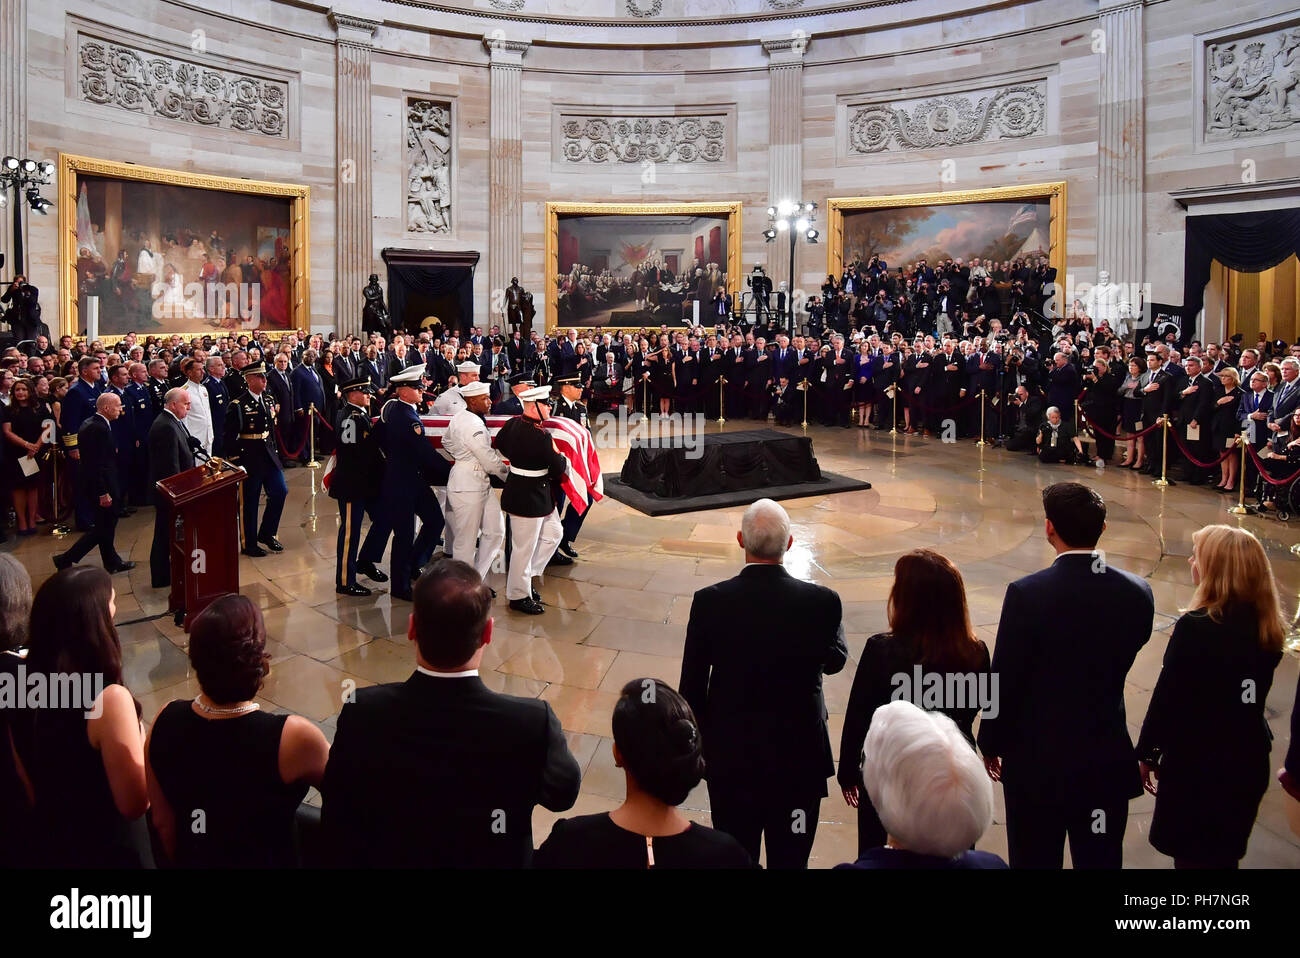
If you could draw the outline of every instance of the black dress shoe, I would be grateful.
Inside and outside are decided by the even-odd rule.
[[[355,584],[353,585],[342,585],[336,586],[336,593],[342,595],[355,596],[360,597],[372,595],[371,589]]]
[[[356,569],[358,574],[379,583],[387,582],[389,577],[372,563],[358,563]]]
[[[55,566],[57,570],[62,571],[72,566],[73,562],[63,554],[57,554],[52,557]]]
[[[565,566],[572,565],[575,560],[558,551],[549,560],[548,565]]]
[[[265,550],[256,545],[252,545],[241,550],[241,554],[252,557],[263,557],[268,554]]]
[[[530,598],[514,600],[509,603],[509,609],[525,614],[534,615],[543,614],[545,611],[541,604]]]
[[[128,571],[135,568],[137,564],[135,561],[125,561],[112,568],[107,570],[111,574],[116,574]]]
[[[532,600],[539,605],[542,605],[542,597],[539,591],[535,589],[531,589],[530,592]]]
[[[258,539],[259,544],[265,546],[271,553],[280,553],[284,551],[283,545],[279,542],[277,538],[273,536]]]
[[[497,598],[497,594],[496,590],[489,587],[489,590],[493,599]]]
[[[572,559],[578,559],[579,555],[569,542],[562,542],[559,547],[559,552]]]

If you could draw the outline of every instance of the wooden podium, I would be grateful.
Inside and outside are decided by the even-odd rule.
[[[192,621],[211,601],[223,594],[239,592],[239,557],[240,485],[247,475],[241,467],[216,459],[158,482],[156,486],[169,507],[171,589],[168,608],[176,613],[176,622],[188,632]]]

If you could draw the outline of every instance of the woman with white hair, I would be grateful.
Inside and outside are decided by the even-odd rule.
[[[1000,856],[971,848],[993,821],[993,789],[981,762],[955,723],[944,714],[928,712],[902,699],[879,707],[873,717],[864,748],[863,777],[872,802],[888,834],[887,845],[866,850],[856,862],[836,866],[840,868],[879,869],[995,869],[1007,867]]]

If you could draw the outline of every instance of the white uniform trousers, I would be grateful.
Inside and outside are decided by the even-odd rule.
[[[455,528],[449,510],[449,499],[446,485],[433,485],[432,488],[439,507],[444,517],[444,527],[442,535],[444,554],[454,557]]]
[[[507,578],[507,600],[514,601],[530,597],[532,589],[531,577],[541,575],[557,549],[563,534],[557,511],[553,510],[549,515],[542,517],[528,517],[510,516],[512,546]]]
[[[499,494],[485,482],[479,489],[448,489],[447,498],[450,508],[447,518],[447,529],[454,530],[451,534],[456,549],[451,555],[455,559],[474,566],[482,578],[487,579],[493,560],[504,544],[505,534],[505,519],[500,507]]]

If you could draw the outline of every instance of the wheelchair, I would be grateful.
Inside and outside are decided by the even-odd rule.
[[[1287,522],[1294,516],[1300,516],[1300,479],[1295,479],[1283,485],[1275,485],[1266,481],[1263,476],[1256,474],[1253,495],[1255,502],[1246,506],[1253,515],[1274,517],[1280,521]],[[1284,478],[1300,471],[1300,448],[1288,448],[1286,460],[1270,458],[1263,461],[1272,478]]]

